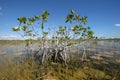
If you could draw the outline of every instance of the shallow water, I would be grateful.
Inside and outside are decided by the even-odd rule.
[[[89,43],[90,44],[85,47],[92,49],[91,50],[93,49],[97,51],[95,52],[99,52],[103,51],[107,52],[116,51],[120,51],[120,40],[116,42],[117,41],[111,40],[113,41],[106,40],[103,40],[99,41],[93,41]]]
[[[89,51],[90,54],[94,54],[92,55],[98,54],[102,52],[111,52],[116,54],[120,54],[120,40],[115,41],[117,40],[101,40],[99,41],[92,41],[86,44],[85,46],[87,51]],[[21,55],[22,54],[26,54],[26,48],[24,44],[14,45],[9,45],[5,44],[7,45],[0,46],[0,56],[12,57]],[[37,50],[38,49],[38,45],[36,44],[32,46],[32,48]],[[77,50],[79,51],[82,50],[82,45],[80,48],[79,46]]]

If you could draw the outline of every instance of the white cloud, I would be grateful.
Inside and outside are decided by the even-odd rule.
[[[116,24],[114,25],[120,27],[120,24]]]
[[[29,37],[24,37],[13,35],[2,35],[1,37],[0,35],[0,40],[22,40],[29,39]],[[38,37],[32,37],[32,39],[36,40]]]
[[[17,36],[11,35],[6,35],[4,36],[0,36],[0,40],[22,40],[22,38]]]

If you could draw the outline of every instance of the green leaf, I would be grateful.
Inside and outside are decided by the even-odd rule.
[[[16,31],[20,31],[20,27],[15,27],[13,28],[12,29],[12,30],[18,32]]]
[[[47,20],[50,14],[46,11],[43,11],[42,16],[42,20],[45,21]]]
[[[62,26],[59,26],[59,31],[64,31],[64,30]]]
[[[87,22],[87,17],[85,15],[82,19],[82,21],[85,25]]]
[[[35,21],[35,19],[33,18],[28,18],[30,26],[31,25],[33,25]]]
[[[76,24],[72,29],[72,31],[77,31],[79,28],[78,24],[77,26]]]
[[[27,20],[25,17],[24,18],[23,16],[22,20],[25,25]]]
[[[78,21],[80,21],[80,15],[76,14],[75,20],[76,19]]]
[[[81,31],[85,29],[82,27],[79,28],[80,32]]]
[[[69,19],[73,19],[74,15],[72,14],[70,14],[66,17]]]
[[[29,25],[33,25],[35,23],[33,22],[29,22]]]
[[[33,18],[29,18],[27,19],[31,22],[34,22],[36,20]]]
[[[76,28],[74,27],[70,30],[75,31],[76,31]]]
[[[71,13],[72,14],[76,13],[75,12],[72,8]]]
[[[35,19],[38,20],[40,19],[40,16],[39,15],[35,15]]]
[[[72,23],[72,22],[74,19],[74,15],[72,14],[68,14],[66,18],[66,22],[65,20],[66,24],[68,22]]]
[[[44,35],[47,35],[49,33],[47,32],[43,32]]]
[[[21,23],[19,24],[23,23],[26,24],[27,20],[26,17],[21,17],[19,19],[18,17],[18,21]]]
[[[92,38],[94,33],[93,31],[89,31],[87,32],[88,34],[88,38]]]
[[[22,21],[22,17],[20,17],[16,19],[18,20],[21,25]]]
[[[24,31],[26,31],[27,27],[28,26],[23,26],[22,29]]]
[[[34,30],[29,30],[25,33],[30,33]]]

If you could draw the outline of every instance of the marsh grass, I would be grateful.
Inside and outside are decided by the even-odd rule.
[[[19,59],[19,61],[8,59],[7,58],[1,61],[0,64],[0,79],[3,80],[47,80],[45,79],[52,80],[113,80],[111,79],[115,78],[115,80],[119,80],[120,76],[119,78],[120,73],[116,70],[120,70],[120,67],[118,66],[115,67],[119,69],[114,69],[114,67],[106,67],[108,66],[104,64],[96,65],[94,64],[89,62],[85,62],[83,67],[79,60],[75,59],[71,59],[71,61],[67,66],[64,64],[58,63],[60,62],[54,63],[56,62],[50,62],[46,64],[42,65],[42,64],[38,67],[35,60],[32,56],[26,56],[28,57]],[[96,66],[98,67],[93,67]]]
[[[2,67],[0,71],[1,71],[0,74],[0,79],[5,78],[7,78],[9,80],[34,80],[34,78],[35,78],[33,74],[35,71],[37,69],[35,64],[33,60],[31,59],[33,58],[29,58],[26,60],[22,60],[18,62],[8,59],[2,62],[1,65],[2,63],[1,67]]]

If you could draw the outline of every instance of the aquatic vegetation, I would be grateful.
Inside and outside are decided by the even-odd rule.
[[[113,80],[111,79],[116,78],[116,80],[119,80],[120,76],[119,78],[120,72],[119,74],[120,66],[120,65],[116,65],[116,63],[113,67],[110,63],[108,64],[98,62],[100,61],[95,61],[99,63],[100,64],[96,64],[89,62],[84,63],[84,68],[82,65],[77,59],[71,58],[71,63],[70,61],[67,65],[69,66],[64,65],[64,64],[52,62],[47,64],[41,65],[38,67],[36,63],[36,61],[34,57],[31,56],[33,55],[29,55],[25,58],[21,58],[17,61],[9,59],[3,60],[5,61],[0,62],[0,79],[6,78],[8,80],[39,80],[39,79],[43,80],[47,79],[60,80],[87,80],[91,79],[96,80]],[[78,58],[77,56],[76,58]]]

